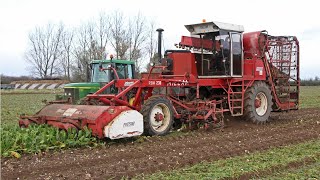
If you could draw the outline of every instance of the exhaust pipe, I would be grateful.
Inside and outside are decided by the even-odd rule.
[[[161,44],[162,40],[162,32],[165,31],[161,28],[159,28],[156,30],[158,33],[158,51],[159,61],[161,64],[161,59],[162,57],[161,50],[162,52],[161,48],[162,42]]]

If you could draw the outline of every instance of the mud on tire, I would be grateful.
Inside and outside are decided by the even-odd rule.
[[[261,81],[258,81],[253,84],[253,86],[248,88],[245,93],[244,102],[244,118],[251,121],[255,123],[265,123],[268,119],[270,115],[272,108],[271,108],[273,103],[272,100],[271,91],[266,83]]]
[[[151,97],[144,103],[142,108],[140,112],[143,116],[144,122],[144,134],[147,135],[153,136],[154,135],[158,135],[160,136],[168,134],[171,129],[173,122],[173,111],[171,102],[166,98],[162,96],[155,96]]]

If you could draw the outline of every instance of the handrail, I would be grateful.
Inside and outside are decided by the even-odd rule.
[[[158,68],[162,68],[163,70],[168,66],[152,66],[150,70],[149,71],[147,78],[148,80],[153,70],[154,69]]]
[[[102,71],[109,70],[113,70],[113,71],[115,75],[117,80],[119,80],[119,77],[117,72],[115,68],[111,67],[107,67],[109,68],[101,68],[98,70]]]

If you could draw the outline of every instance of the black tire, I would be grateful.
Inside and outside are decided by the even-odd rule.
[[[271,91],[266,83],[261,81],[258,81],[253,84],[253,86],[248,88],[245,93],[244,102],[244,118],[251,121],[255,123],[264,123],[268,121],[272,108],[272,104],[273,104],[272,100]]]
[[[155,97],[150,97],[143,105],[141,111],[140,111],[143,116],[144,122],[144,134],[152,136],[156,135],[160,136],[168,134],[172,127],[173,121],[174,119],[173,114],[173,110],[171,102],[166,98],[162,96],[153,96]],[[157,114],[162,114],[162,120],[157,120],[156,115]]]

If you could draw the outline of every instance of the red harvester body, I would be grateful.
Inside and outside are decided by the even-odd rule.
[[[184,124],[191,129],[202,127],[206,128],[213,127],[222,127],[224,113],[228,112],[233,116],[241,116],[254,122],[263,123],[267,121],[271,111],[298,109],[299,103],[299,42],[295,36],[269,36],[266,31],[243,33],[243,26],[216,22],[199,23],[185,26],[191,33],[191,37],[182,36],[181,42],[177,45],[180,49],[167,50],[162,58],[159,50],[160,57],[158,65],[152,67],[148,73],[143,73],[141,79],[116,79],[108,83],[94,94],[87,95],[85,105],[51,104],[45,107],[35,115],[30,117],[22,116],[19,122],[20,126],[27,126],[31,123],[46,123],[63,129],[74,128],[80,129],[86,126],[90,128],[96,136],[114,139],[139,135],[143,133],[150,135],[166,135],[172,128],[179,128]],[[104,94],[110,86],[116,88],[118,93],[114,94]],[[113,71],[116,75],[116,70],[112,67],[100,70]],[[163,30],[158,28],[160,38]],[[162,69],[158,72],[153,72],[155,69]]]

